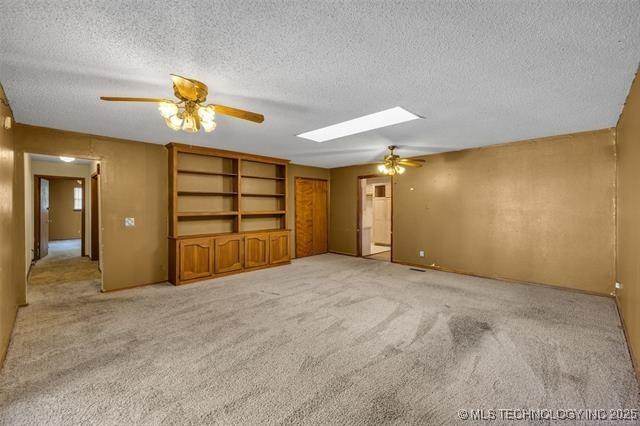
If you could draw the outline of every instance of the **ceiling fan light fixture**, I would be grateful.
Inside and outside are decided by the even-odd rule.
[[[204,130],[208,133],[213,131],[216,127],[217,126],[215,122],[213,121],[201,121],[201,124]]]
[[[200,106],[197,111],[198,113],[199,118],[203,121],[213,121],[215,118],[215,110],[213,106],[209,105],[210,106]]]
[[[160,102],[158,108],[159,111],[162,116],[166,119],[171,117],[177,114],[178,112],[178,107],[175,103],[171,102]]]
[[[182,127],[183,121],[178,115],[174,115],[168,118],[165,118],[165,121],[168,127],[175,131],[179,131]]]
[[[190,114],[186,114],[183,121],[182,126],[182,130],[189,133],[194,133],[198,131],[198,126],[196,120],[194,116]]]

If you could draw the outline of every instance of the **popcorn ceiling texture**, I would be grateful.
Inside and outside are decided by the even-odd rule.
[[[640,1],[469,1],[447,2],[390,1],[216,1],[165,2],[161,1],[5,1],[0,18],[0,75],[18,122],[163,144],[176,141],[290,158],[297,163],[331,167],[377,160],[391,142],[401,146],[400,155],[416,155],[615,126],[640,58]],[[153,105],[105,103],[98,101],[99,95],[171,97],[170,72],[200,79],[211,86],[210,100],[263,113],[267,117],[263,126],[221,116],[215,133],[191,135],[168,130]],[[321,144],[296,138],[296,134],[398,105],[426,119]]]

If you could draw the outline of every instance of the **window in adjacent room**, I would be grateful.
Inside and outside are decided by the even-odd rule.
[[[82,210],[82,188],[80,187],[74,187],[74,211],[78,211]]]

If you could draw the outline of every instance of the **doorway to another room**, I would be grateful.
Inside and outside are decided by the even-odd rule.
[[[358,180],[358,255],[370,259],[390,262],[392,258],[392,182],[390,176],[360,176]]]
[[[99,165],[98,161],[36,154],[25,154],[25,203],[27,246],[27,282],[30,287],[46,284],[60,284],[82,282],[101,290],[101,274],[98,262],[100,247],[99,216]]]

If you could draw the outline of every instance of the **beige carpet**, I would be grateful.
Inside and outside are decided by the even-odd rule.
[[[77,239],[71,240],[49,241],[48,255],[41,259],[32,267],[29,279],[30,286],[45,284],[68,282],[74,282],[88,280],[99,280],[101,275],[98,269],[98,262],[91,261],[89,258],[81,256],[81,240]]]
[[[0,424],[263,424],[286,423],[323,424],[456,424],[459,409],[535,408],[550,409],[593,409],[638,408],[638,390],[613,300],[537,286],[519,285],[434,271],[417,272],[401,265],[330,254],[296,260],[290,265],[179,287],[166,284],[101,295],[97,280],[33,286],[30,306],[20,310],[6,364],[0,376]]]

